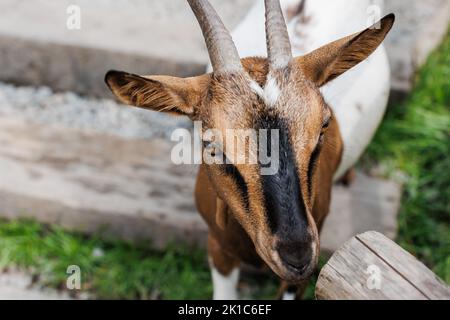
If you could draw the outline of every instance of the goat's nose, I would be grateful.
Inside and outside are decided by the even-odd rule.
[[[311,261],[312,257],[311,243],[299,242],[280,244],[278,248],[278,252],[282,261],[290,267],[294,269],[301,274],[305,272]]]

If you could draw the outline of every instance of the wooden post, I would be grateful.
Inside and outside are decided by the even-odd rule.
[[[450,299],[450,288],[430,270],[413,256],[385,236],[377,232],[370,231],[356,236],[350,240],[333,255],[321,271],[316,286],[316,299],[345,300],[349,299],[356,300],[387,300],[418,299],[422,300],[443,299]]]

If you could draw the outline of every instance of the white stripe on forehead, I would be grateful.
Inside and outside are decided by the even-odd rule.
[[[267,107],[274,107],[276,104],[281,93],[281,91],[277,83],[276,79],[269,74],[264,88],[261,87],[256,81],[252,80],[250,82],[250,86],[253,92],[255,93],[263,100]]]

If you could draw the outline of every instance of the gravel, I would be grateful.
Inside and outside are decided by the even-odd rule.
[[[36,283],[31,275],[15,270],[10,270],[7,272],[0,272],[0,300],[68,300],[72,299],[68,291],[59,291],[44,287]],[[85,293],[81,293],[80,299],[84,300],[89,299],[89,295]]]
[[[177,128],[188,128],[192,125],[187,118],[170,116],[163,114],[129,107],[119,104],[112,100],[102,99],[91,99],[82,97],[70,92],[64,93],[54,93],[49,87],[16,87],[8,84],[0,83],[0,115],[21,116],[34,123],[43,124],[59,125],[82,130],[92,130],[102,133],[115,135],[125,138],[169,138],[173,130]]]

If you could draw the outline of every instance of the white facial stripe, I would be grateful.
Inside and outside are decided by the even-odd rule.
[[[264,95],[264,90],[256,81],[252,80],[251,79],[250,84],[251,90],[256,94],[262,99],[265,100],[264,98],[265,94]]]
[[[277,83],[275,78],[274,78],[269,75],[264,89],[265,95],[265,100],[267,105],[270,106],[275,106],[278,99],[281,93],[280,89]]]
[[[237,291],[237,287],[239,279],[239,268],[233,269],[231,273],[225,276],[220,273],[217,269],[212,266],[211,268],[214,292],[213,297],[214,300],[237,300],[238,298]]]
[[[276,104],[281,93],[281,91],[277,83],[276,79],[269,74],[264,89],[255,81],[253,80],[250,81],[250,86],[254,93],[255,93],[263,100],[267,107],[274,107]]]

